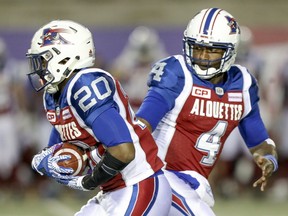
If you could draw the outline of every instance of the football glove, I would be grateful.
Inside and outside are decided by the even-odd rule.
[[[36,171],[41,175],[45,175],[49,177],[56,178],[60,178],[63,176],[60,174],[69,174],[73,173],[73,169],[69,168],[65,168],[58,165],[57,162],[69,159],[72,156],[66,155],[53,156],[54,151],[55,151],[61,147],[62,143],[60,143],[52,146],[48,148],[43,149],[42,151],[34,156],[31,163],[32,168]]]
[[[62,177],[58,179],[57,180],[58,183],[65,185],[73,189],[85,191],[89,191],[89,190],[84,188],[82,184],[82,181],[85,176],[76,176],[66,175],[62,175]]]

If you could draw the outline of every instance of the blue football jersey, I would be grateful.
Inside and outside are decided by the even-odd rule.
[[[133,143],[137,153],[133,161],[116,176],[101,186],[104,191],[115,190],[127,186],[132,185],[152,175],[163,167],[163,163],[157,155],[158,150],[155,142],[151,134],[144,124],[136,119],[135,115],[128,101],[128,97],[123,90],[119,82],[112,77],[109,73],[97,68],[92,68],[88,69],[84,69],[76,73],[66,84],[60,95],[44,93],[44,105],[49,122],[53,125],[52,136],[50,145],[53,145],[52,140],[58,140],[75,144],[89,151],[95,147],[97,151],[96,158],[96,164],[100,161],[106,148],[124,143]]]

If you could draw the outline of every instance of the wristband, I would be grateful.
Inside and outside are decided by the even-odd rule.
[[[273,172],[275,172],[278,168],[278,161],[277,160],[273,155],[269,154],[270,155],[266,155],[263,157],[271,161],[274,167]]]
[[[276,147],[275,142],[271,139],[269,138],[265,140],[267,144],[271,145],[275,147]]]
[[[82,184],[85,189],[92,190],[96,188],[98,186],[108,181],[115,176],[129,164],[130,163],[125,163],[112,156],[107,150],[102,157],[101,161],[99,162],[93,170],[91,174],[86,175],[82,180]]]

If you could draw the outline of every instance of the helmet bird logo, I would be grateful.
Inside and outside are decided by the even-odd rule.
[[[61,36],[60,33],[65,33],[72,34],[73,32],[73,31],[68,29],[60,28],[54,29],[48,28],[43,30],[43,36],[41,36],[42,42],[42,43],[41,47],[48,46],[48,45],[63,44],[74,44],[72,43]]]
[[[227,16],[224,17],[228,20],[228,25],[230,28],[231,29],[230,34],[235,34],[237,33],[237,29],[239,29],[238,23],[237,22],[234,18]]]

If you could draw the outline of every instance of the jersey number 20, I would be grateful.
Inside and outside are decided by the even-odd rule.
[[[85,112],[88,110],[97,103],[97,100],[95,98],[95,94],[97,99],[102,100],[111,95],[112,90],[111,89],[107,80],[103,77],[100,77],[91,82],[90,86],[84,86],[79,89],[74,95],[74,99],[76,100],[80,97],[78,96],[83,94],[85,95],[80,98],[79,102],[79,107]],[[103,89],[103,85],[106,90],[104,93],[104,91],[100,92],[97,86],[97,85],[102,82],[101,88]],[[91,88],[94,93],[92,96]]]

